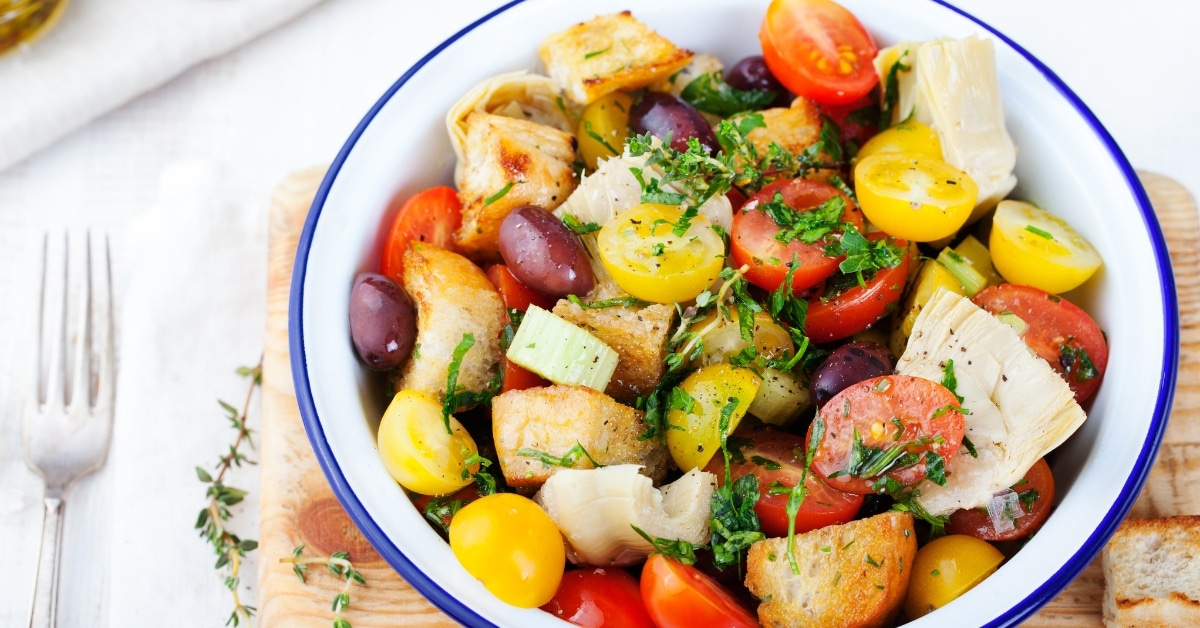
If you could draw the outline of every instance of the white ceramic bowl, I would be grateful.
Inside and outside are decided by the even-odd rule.
[[[1133,169],[1093,114],[1050,70],[1003,35],[953,7],[933,1],[843,0],[882,46],[904,40],[980,35],[994,39],[1007,123],[1019,149],[1017,196],[1031,200],[1067,219],[1094,244],[1108,264],[1074,298],[1108,332],[1110,364],[1085,424],[1056,456],[1057,508],[1045,526],[1012,560],[968,594],[909,626],[1005,626],[1018,624],[1065,587],[1099,551],[1132,504],[1147,475],[1163,433],[1171,403],[1178,357],[1178,317],[1173,281],[1162,233]],[[356,524],[391,565],[437,606],[467,625],[565,625],[539,610],[516,609],[497,600],[463,570],[449,548],[429,526],[384,469],[375,448],[374,430],[383,409],[378,389],[357,360],[348,335],[347,310],[351,283],[357,272],[374,269],[389,198],[451,181],[454,159],[443,120],[446,110],[477,82],[502,71],[540,68],[535,46],[546,35],[593,16],[628,9],[628,0],[517,0],[485,16],[433,50],[400,77],[367,114],[334,161],[311,208],[297,253],[290,307],[291,358],[297,396],[309,437],[332,487]],[[756,34],[767,0],[661,0],[637,5],[634,15],[683,47],[719,55],[727,64],[759,51]]]

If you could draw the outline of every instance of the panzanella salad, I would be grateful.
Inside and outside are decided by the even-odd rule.
[[[377,272],[362,273],[351,288],[349,331],[363,362],[387,377],[390,402],[377,430],[384,465],[449,544],[463,566],[501,600],[587,626],[886,626],[924,616],[992,574],[1052,514],[1055,482],[1045,458],[1080,426],[1107,365],[1106,338],[1090,316],[1062,296],[1087,281],[1102,262],[1090,244],[1050,209],[1012,198],[1017,150],[1005,127],[991,39],[905,41],[881,50],[853,14],[829,0],[774,0],[761,21],[761,55],[729,60],[680,48],[629,12],[596,17],[547,36],[537,48],[543,65],[481,81],[448,112],[445,125],[457,157],[454,181],[396,201]]]

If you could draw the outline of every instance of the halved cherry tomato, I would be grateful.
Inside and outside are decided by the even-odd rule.
[[[1026,325],[1023,338],[1027,345],[1062,375],[1075,394],[1076,401],[1081,403],[1092,395],[1101,382],[1107,365],[1108,347],[1101,329],[1087,313],[1067,300],[1032,287],[1012,284],[1003,284],[987,288],[972,298],[976,304],[994,314],[1006,312],[1021,319]]]
[[[929,242],[946,238],[956,233],[970,216],[978,195],[978,187],[969,175],[937,157],[908,153],[876,152],[860,159],[854,167],[855,188],[864,213],[873,224],[890,234],[919,242]]]
[[[903,294],[908,277],[908,270],[911,256],[904,254],[896,267],[879,269],[866,283],[865,288],[856,282],[848,288],[830,296],[810,298],[804,333],[814,342],[822,343],[849,337],[866,329],[892,311]],[[908,248],[908,242],[895,238],[892,242],[902,250]],[[877,232],[869,235],[869,239],[877,239],[885,235]]]
[[[841,220],[852,224],[861,231],[863,224],[862,214],[854,203],[834,187],[824,183],[803,179],[791,179],[773,183],[762,189],[743,205],[743,211],[735,213],[732,224],[730,254],[735,267],[750,266],[744,276],[749,282],[766,290],[775,290],[784,282],[794,256],[799,263],[792,276],[792,290],[797,293],[814,286],[834,273],[844,257],[827,257],[824,252],[825,244],[820,241],[810,244],[797,240],[784,243],[777,240],[776,235],[782,228],[760,207],[772,201],[777,191],[781,194],[785,204],[798,212],[812,211],[834,196],[842,196],[846,204]]]
[[[403,487],[416,493],[431,495],[443,495],[455,492],[472,482],[470,474],[478,470],[478,463],[468,465],[468,461],[477,451],[476,442],[454,416],[449,417],[449,434],[442,416],[442,404],[429,393],[413,390],[402,390],[394,396],[380,421],[377,436],[377,448],[387,471]]]
[[[729,439],[732,457],[730,468],[733,480],[752,473],[758,478],[760,498],[754,507],[763,531],[769,537],[785,537],[788,532],[788,516],[786,510],[789,493],[770,494],[773,486],[794,487],[802,477],[806,458],[805,438],[761,426],[743,426],[734,432]],[[830,487],[810,472],[805,477],[806,494],[796,515],[795,533],[803,533],[833,524],[845,523],[853,519],[864,501],[863,495],[843,492]],[[719,484],[724,484],[725,477],[723,456],[714,456],[704,470],[716,475]]]
[[[962,409],[953,392],[935,381],[904,375],[888,375],[866,380],[846,388],[823,406],[807,435],[811,441],[818,420],[823,422],[824,434],[817,448],[811,469],[835,489],[862,494],[886,492],[913,486],[926,477],[930,452],[949,462],[958,451],[965,429]],[[891,464],[882,463],[891,457]]]
[[[711,227],[710,221],[704,215],[696,215],[684,226],[682,219],[685,212],[678,206],[658,204],[641,204],[622,212],[605,224],[596,237],[600,259],[616,283],[628,293],[639,299],[656,303],[684,302],[693,299],[717,279],[724,262],[724,241]],[[674,233],[678,227],[687,227],[681,235]]]
[[[993,265],[1008,282],[1031,286],[1056,294],[1073,290],[1090,278],[1102,264],[1102,259],[1091,243],[1064,220],[1042,209],[1028,203],[1005,199],[999,203],[994,214],[989,242]]]
[[[506,325],[511,322],[508,318],[508,310],[514,309],[524,312],[532,303],[546,310],[552,310],[556,302],[555,298],[535,290],[520,282],[504,264],[494,264],[488,268],[487,275],[499,291],[505,306]],[[551,385],[549,381],[505,358],[501,392]]]
[[[736,601],[732,594],[715,581],[695,567],[684,564],[660,554],[653,554],[643,566],[640,583],[642,598],[651,617],[658,628],[696,628],[700,626],[718,626],[732,628],[756,628],[760,625],[756,618]]]
[[[905,612],[909,620],[917,619],[951,602],[981,582],[998,569],[1005,556],[992,545],[977,538],[963,535],[949,535],[935,539],[919,549],[913,563],[905,603]]]
[[[765,62],[777,79],[792,92],[822,104],[843,104],[852,102],[868,94],[878,81],[873,62],[877,48],[870,35],[853,14],[831,0],[773,0],[768,9],[759,33]]]
[[[453,234],[460,228],[462,220],[462,207],[455,190],[447,185],[427,189],[407,199],[401,196],[394,197],[390,203],[387,212],[395,213],[382,251],[380,273],[402,284],[403,256],[410,241],[430,242],[442,248],[453,249]]]
[[[1013,529],[1002,532],[997,530],[986,508],[962,509],[952,513],[946,528],[947,533],[970,535],[988,541],[1009,541],[1027,537],[1041,527],[1049,516],[1055,495],[1055,483],[1050,469],[1044,458],[1039,460],[1024,475],[1021,481],[1010,488],[1016,493],[1022,513],[1011,519]]]
[[[639,581],[622,568],[585,567],[566,572],[553,598],[542,609],[560,619],[585,628],[622,627],[639,628],[654,628],[653,623],[643,603]]]

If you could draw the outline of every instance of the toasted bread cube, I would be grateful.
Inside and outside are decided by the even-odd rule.
[[[797,97],[789,108],[770,108],[755,113],[761,115],[765,126],[753,129],[748,133],[747,138],[761,157],[766,155],[772,143],[776,143],[787,152],[794,154],[801,154],[810,146],[820,140],[823,123],[820,110],[815,103],[803,97]],[[838,172],[833,169],[822,169],[812,172],[807,178],[823,181],[827,180],[829,175]],[[818,157],[823,161],[832,161],[826,152],[821,152]],[[749,114],[742,114],[731,119],[735,124],[739,120]]]
[[[573,165],[576,159],[577,141],[574,136],[552,127],[526,120],[472,111],[466,118],[466,137],[463,156],[456,169],[455,181],[462,206],[463,218],[460,229],[455,233],[455,244],[469,257],[482,261],[499,260],[498,238],[500,224],[510,211],[523,205],[535,205],[550,211],[564,201],[577,185]]]
[[[463,357],[456,384],[472,391],[482,391],[496,376],[503,357],[500,345],[506,314],[500,294],[481,269],[464,257],[431,244],[413,241],[403,257],[403,283],[416,307],[417,334],[412,355],[399,371],[394,383],[396,390],[417,390],[427,392],[441,399],[445,397],[448,371],[455,349],[468,333],[473,334],[474,344]]]
[[[668,470],[669,453],[656,439],[638,440],[644,429],[642,412],[618,402],[603,393],[585,387],[554,385],[547,387],[508,391],[494,398],[492,404],[493,435],[499,463],[508,485],[521,489],[536,489],[561,467],[547,464],[535,457],[517,455],[523,447],[560,459],[579,444],[600,465],[635,464],[644,466],[643,473],[657,482],[662,480]],[[586,469],[594,467],[587,456],[579,455],[571,468]]]
[[[1200,548],[1200,515],[1125,519],[1102,551],[1105,590],[1103,604],[1103,616],[1105,628],[1188,626],[1200,626],[1200,564],[1195,560]]]
[[[666,344],[670,335],[676,309],[670,305],[656,304],[641,308],[626,308],[621,306],[586,309],[565,299],[559,301],[553,309],[553,313],[591,333],[618,353],[619,359],[616,369],[605,392],[615,398],[629,401],[652,393],[665,371]]]
[[[550,35],[540,45],[539,54],[549,76],[557,81],[570,100],[585,105],[608,93],[620,90],[628,91],[660,82],[687,66],[693,57],[693,52],[677,47],[625,11],[617,14],[599,16]]]
[[[825,628],[879,628],[892,625],[906,597],[910,573],[917,547],[912,514],[893,511],[865,519],[829,526],[796,536],[794,550],[800,574],[792,573],[787,553],[787,538],[772,538],[754,543],[749,549],[745,584],[751,593],[762,601],[758,609],[758,617],[763,626],[774,628],[818,626]]]

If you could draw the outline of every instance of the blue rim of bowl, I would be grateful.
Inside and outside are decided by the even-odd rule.
[[[302,421],[320,465],[337,498],[361,532],[392,567],[433,604],[454,619],[471,626],[495,626],[455,597],[415,566],[381,529],[348,483],[325,438],[312,396],[302,333],[304,278],[314,231],[329,192],[341,168],[364,131],[386,103],[415,74],[442,51],[474,29],[526,0],[512,0],[464,27],[416,62],[382,95],[356,127],[329,168],[315,196],[299,240],[293,271],[289,308],[289,346],[294,384]],[[1069,561],[1031,594],[1000,617],[985,625],[989,628],[1018,625],[1062,591],[1100,551],[1133,504],[1150,471],[1151,466],[1162,440],[1173,399],[1179,358],[1179,327],[1177,298],[1170,260],[1162,230],[1137,174],[1110,134],[1085,104],[1053,71],[1021,46],[991,26],[944,0],[929,0],[968,19],[996,36],[1038,69],[1091,126],[1121,170],[1141,212],[1155,253],[1163,299],[1165,353],[1158,395],[1149,434],[1138,457],[1134,474],[1127,480],[1118,499],[1099,526]]]

